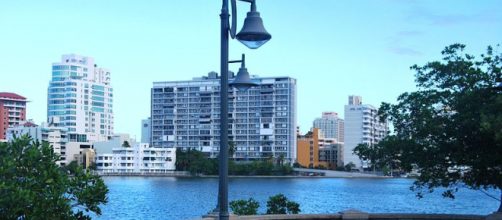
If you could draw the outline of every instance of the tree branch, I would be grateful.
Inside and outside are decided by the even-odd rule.
[[[484,190],[482,189],[479,190],[487,196],[497,201],[501,202],[502,201],[498,198],[490,194]]]

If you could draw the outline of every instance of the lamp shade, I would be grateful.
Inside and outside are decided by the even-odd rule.
[[[240,32],[236,36],[237,39],[246,46],[251,49],[257,49],[271,39],[271,36],[265,29],[259,12],[253,11],[248,12],[242,28]]]
[[[230,86],[237,88],[240,91],[247,91],[249,88],[260,85],[256,83],[250,78],[249,72],[248,74],[247,68],[243,67],[241,67],[238,72],[237,76],[235,78],[230,84]]]

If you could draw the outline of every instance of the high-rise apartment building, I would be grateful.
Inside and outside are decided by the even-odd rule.
[[[229,140],[234,144],[236,151],[235,156],[236,160],[260,159],[282,155],[292,163],[296,157],[296,80],[289,77],[271,77],[261,78],[255,77],[252,79],[261,85],[243,92],[232,88],[229,92]],[[183,149],[191,148],[201,150],[213,157],[217,156],[219,150],[220,108],[220,80],[217,73],[211,72],[206,76],[186,81],[155,82],[151,91],[151,116],[152,134],[151,139],[153,147],[175,147]],[[229,74],[232,81],[233,74]]]
[[[18,125],[22,122],[26,120],[26,102],[27,102],[26,98],[17,94],[13,93],[4,92],[0,92],[0,140],[6,140],[6,132],[8,128]]]
[[[386,136],[388,131],[388,123],[381,123],[377,113],[377,108],[368,104],[362,104],[362,96],[353,96],[349,96],[349,101],[348,105],[345,105],[345,125],[344,148],[344,164],[347,164],[351,162],[359,169],[368,167],[367,161],[361,161],[357,155],[353,154],[353,150],[357,145],[362,143],[370,145],[376,144]]]
[[[48,89],[48,122],[53,118],[58,118],[59,126],[68,128],[68,139],[72,142],[91,142],[104,140],[113,135],[114,127],[113,104],[113,92],[111,84],[111,75],[109,70],[104,68],[98,67],[93,58],[72,54],[67,55],[63,55],[61,61],[52,64],[52,77]]]
[[[329,138],[335,138],[339,143],[343,143],[344,141],[344,120],[338,117],[338,113],[334,112],[323,112],[321,118],[316,118],[313,123],[313,127],[316,128],[320,128],[323,133],[324,137]]]

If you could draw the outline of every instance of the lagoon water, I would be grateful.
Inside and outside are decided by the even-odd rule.
[[[467,214],[488,214],[494,212],[498,207],[498,202],[486,196],[481,192],[465,189],[461,189],[454,200],[444,198],[438,193],[428,194],[422,199],[417,199],[415,193],[409,190],[414,180],[408,179],[368,179],[346,178],[231,178],[229,184],[229,200],[253,198],[260,202],[260,212],[265,212],[267,197],[280,193],[285,194],[289,199],[300,203],[301,213],[335,213],[349,209],[356,209],[368,212],[383,213],[444,213]],[[197,219],[215,207],[217,198],[218,178],[186,178],[164,177],[104,177],[105,182],[109,188],[109,202],[102,207],[102,215],[95,219]],[[498,196],[497,192],[491,191],[493,195]]]

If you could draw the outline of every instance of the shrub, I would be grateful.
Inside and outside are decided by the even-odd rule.
[[[252,198],[251,198],[247,200],[239,200],[231,201],[230,203],[230,207],[234,214],[239,215],[256,215],[259,207],[259,203],[255,200]]]

